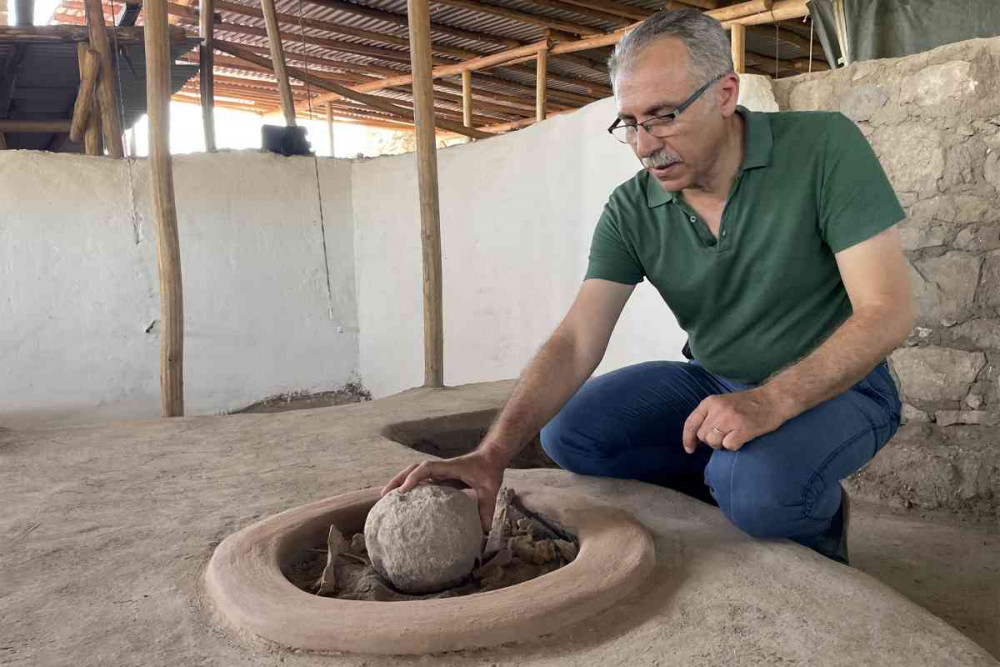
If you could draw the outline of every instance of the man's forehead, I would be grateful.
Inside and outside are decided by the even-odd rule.
[[[632,116],[648,113],[655,109],[676,106],[690,95],[690,78],[688,72],[688,53],[683,41],[674,37],[664,37],[644,46],[616,75],[615,96],[619,116]]]

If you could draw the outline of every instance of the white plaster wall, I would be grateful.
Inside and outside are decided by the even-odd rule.
[[[319,161],[326,245],[325,256],[316,161],[243,152],[176,157],[174,169],[185,295],[185,395],[187,415],[231,410],[278,392],[330,390],[356,378],[357,338],[349,162]],[[159,416],[159,335],[155,321],[159,312],[154,229],[150,213],[145,161],[129,164],[122,161],[21,152],[0,152],[0,421],[7,426],[85,422]]]
[[[510,135],[439,151],[445,331],[445,382],[450,385],[515,377],[567,311],[584,275],[592,231],[610,191],[640,168],[632,153],[604,132],[615,112],[610,99]],[[421,265],[415,165],[412,154],[355,164],[353,175],[360,339],[360,367],[363,384],[377,397],[423,384]],[[644,283],[630,301],[615,334],[601,371],[648,359],[678,358],[684,337],[654,290]]]

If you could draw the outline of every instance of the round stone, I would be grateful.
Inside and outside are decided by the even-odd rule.
[[[401,592],[415,594],[436,592],[462,583],[472,571],[481,553],[483,535],[476,501],[460,490],[429,484],[422,484],[404,494],[395,489],[379,500],[368,514],[365,527],[365,542],[372,565],[380,575]]]

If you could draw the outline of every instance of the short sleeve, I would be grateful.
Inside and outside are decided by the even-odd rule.
[[[841,114],[832,114],[828,125],[820,197],[819,223],[821,235],[833,252],[837,253],[874,236],[905,218],[905,214],[879,161],[867,140],[853,122]]]
[[[634,254],[630,251],[622,234],[612,202],[608,202],[594,231],[585,279],[601,279],[634,286],[643,280],[644,273]]]

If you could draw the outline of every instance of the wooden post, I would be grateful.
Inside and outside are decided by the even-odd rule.
[[[163,417],[180,416],[184,415],[183,388],[183,306],[180,252],[169,143],[169,115],[171,64],[167,31],[167,13],[166,0],[148,0],[144,3],[147,103],[149,124],[149,168],[153,210],[156,225],[161,309],[161,404]]]
[[[443,387],[443,331],[441,246],[439,202],[431,52],[430,47],[430,24],[428,0],[408,0],[409,31],[415,119],[423,268],[424,354],[425,386],[435,388]]]
[[[201,43],[199,47],[200,87],[200,97],[206,152],[213,152],[217,150],[215,133],[214,114],[214,5],[214,0],[200,0],[200,31]]]
[[[536,79],[536,121],[540,122],[546,119],[546,115],[547,72],[548,50],[544,49],[538,52],[537,56]]]
[[[80,142],[89,126],[90,115],[93,108],[94,96],[99,70],[99,62],[97,53],[81,42],[77,44],[80,76],[80,84],[77,97],[75,102],[69,139],[76,143]]]
[[[326,112],[329,141],[329,151],[331,157],[335,157],[334,126],[334,115],[332,102],[326,105]]]
[[[733,25],[731,29],[731,38],[732,56],[734,71],[738,74],[745,73],[746,69],[745,56],[745,46],[746,26],[742,25]]]
[[[105,143],[110,157],[117,159],[123,158],[122,134],[114,90],[114,69],[106,33],[106,28],[101,0],[85,0],[85,10],[89,33],[91,47],[98,53],[100,61],[100,70],[97,87],[97,97],[101,114],[101,122]]]
[[[16,26],[32,26],[34,22],[34,0],[15,0],[15,3],[17,15]]]
[[[265,21],[272,61],[280,92],[281,104],[287,127],[296,127],[295,107],[285,63],[281,38],[274,0],[261,0],[262,9]]]
[[[472,127],[472,74],[471,70],[464,70],[462,73],[462,95],[463,123],[465,127]]]

